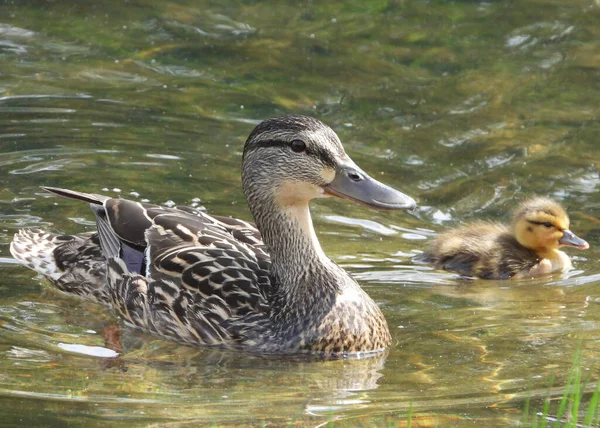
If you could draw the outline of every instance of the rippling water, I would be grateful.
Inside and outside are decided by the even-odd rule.
[[[36,1],[0,4],[0,414],[5,425],[49,426],[244,425],[316,426],[334,421],[343,426],[404,426],[409,412],[420,426],[504,426],[518,422],[525,400],[561,394],[577,345],[582,347],[583,367],[596,384],[600,328],[600,202],[599,191],[600,5],[596,0],[569,1],[536,0],[528,2],[426,1],[316,3],[220,2],[105,2],[86,5]],[[93,229],[92,215],[84,204],[57,199],[40,191],[39,185],[56,185],[157,203],[202,206],[211,212],[251,219],[240,188],[239,169],[243,142],[255,124],[264,118],[288,112],[313,114],[336,129],[350,155],[369,173],[417,198],[421,207],[413,214],[369,211],[342,201],[319,201],[312,212],[325,251],[351,272],[383,308],[395,340],[387,355],[363,360],[316,362],[266,358],[178,346],[127,328],[101,307],[56,293],[39,276],[15,264],[7,250],[13,234],[21,227],[41,227],[70,232]],[[592,244],[587,252],[574,252],[574,271],[532,281],[468,281],[411,261],[438,231],[475,218],[505,221],[518,200],[537,193],[559,199],[571,213],[572,229]]]

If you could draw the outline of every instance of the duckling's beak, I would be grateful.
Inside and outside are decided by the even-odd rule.
[[[412,210],[416,208],[416,204],[415,200],[405,194],[377,181],[362,171],[353,161],[349,160],[341,164],[337,167],[335,177],[332,182],[322,187],[326,194],[354,201],[365,205],[372,208],[384,210],[399,209],[405,209]]]
[[[589,243],[584,240],[578,237],[572,232],[569,230],[564,230],[562,238],[558,241],[560,245],[568,246],[584,250],[589,248]]]

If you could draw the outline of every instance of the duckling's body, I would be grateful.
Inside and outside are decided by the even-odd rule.
[[[588,248],[588,243],[574,235],[569,229],[569,219],[564,209],[556,202],[546,198],[535,198],[523,202],[514,214],[512,226],[483,222],[467,224],[440,234],[431,245],[418,259],[435,266],[467,276],[473,276],[485,279],[501,279],[530,277],[568,269],[572,266],[568,255],[559,250],[559,246],[570,246],[582,249]]]
[[[390,344],[390,335],[385,319],[379,308],[351,277],[323,253],[313,229],[308,204],[311,199],[333,195],[383,209],[414,208],[412,199],[372,179],[356,166],[345,153],[335,132],[315,119],[304,116],[284,116],[263,121],[251,133],[244,148],[242,181],[248,203],[258,227],[241,220],[211,215],[190,207],[166,207],[62,189],[47,188],[51,193],[88,202],[96,215],[98,232],[72,236],[25,230],[16,234],[10,250],[13,256],[24,264],[48,277],[60,290],[110,306],[129,324],[168,339],[195,345],[209,345],[263,352],[291,353],[314,352],[332,354],[380,351]]]

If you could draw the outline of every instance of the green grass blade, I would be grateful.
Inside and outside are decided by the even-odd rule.
[[[542,413],[542,418],[540,424],[540,428],[546,428],[546,427],[548,420],[548,416],[550,404],[550,390],[554,382],[554,374],[552,374],[549,381],[548,386],[548,393],[545,400],[544,401]]]
[[[571,403],[571,420],[576,424],[578,420],[579,416],[579,408],[582,396],[582,388],[585,389],[587,382],[585,382],[583,386],[581,383],[582,369],[582,355],[579,349],[576,360],[572,369],[575,371],[575,379],[572,392],[573,392],[573,395]]]
[[[596,416],[598,410],[598,406],[600,393],[600,381],[598,381],[595,389],[590,399],[586,413],[584,418],[583,425],[585,427],[591,427],[595,416]]]
[[[525,426],[529,421],[530,414],[530,400],[531,398],[532,397],[528,396],[525,401],[523,410],[522,415],[522,422]],[[528,389],[531,390],[531,385],[530,383]]]
[[[576,383],[576,378],[580,378],[580,372],[579,368],[581,359],[581,348],[582,347],[578,346],[574,356],[573,361],[572,367],[569,373],[564,392],[559,404],[556,416],[556,421],[553,426],[559,428],[561,425],[561,421],[565,412],[567,404],[572,404],[573,395],[573,388],[579,389],[580,385]]]
[[[544,402],[542,413],[542,419],[540,424],[540,428],[546,428],[546,427],[548,420],[548,416],[550,404],[550,400],[548,396]]]

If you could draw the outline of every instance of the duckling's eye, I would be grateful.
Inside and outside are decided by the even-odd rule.
[[[539,221],[529,220],[530,223],[538,225],[544,226],[547,228],[555,227],[554,226],[554,224],[550,222],[543,222]]]
[[[293,140],[291,143],[291,147],[294,152],[298,153],[302,152],[306,150],[306,144],[304,141],[300,140]]]

